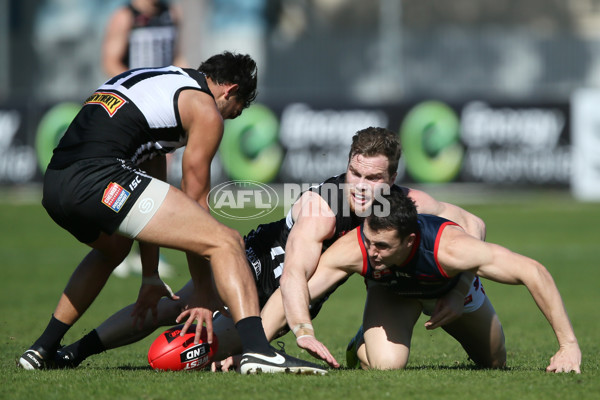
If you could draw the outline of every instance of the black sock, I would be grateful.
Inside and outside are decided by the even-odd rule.
[[[241,320],[236,323],[236,328],[239,334],[242,343],[243,353],[251,352],[254,353],[259,353],[269,355],[274,355],[274,352],[270,346],[265,334],[260,317],[256,316],[248,317]]]
[[[82,362],[88,357],[92,355],[98,354],[106,350],[104,345],[102,343],[96,330],[95,329],[80,339],[80,340],[70,345],[65,347],[64,350],[70,351],[73,356],[73,361],[76,366]]]
[[[32,347],[32,348],[37,349],[41,347],[44,351],[48,352],[48,355],[53,355],[60,344],[60,342],[65,334],[71,326],[64,323],[55,318],[53,314],[51,319],[42,335],[39,337]]]

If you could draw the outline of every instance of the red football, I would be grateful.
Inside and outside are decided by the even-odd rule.
[[[213,344],[207,343],[207,335],[206,330],[203,326],[199,344],[194,344],[194,340],[196,325],[191,325],[184,336],[180,335],[183,324],[171,328],[160,334],[154,341],[150,347],[148,353],[148,361],[151,367],[156,370],[169,370],[173,371],[182,370],[192,370],[204,368],[211,362],[213,357],[217,350],[218,342],[216,335],[213,333]]]

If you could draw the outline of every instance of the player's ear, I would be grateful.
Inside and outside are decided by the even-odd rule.
[[[237,84],[230,84],[232,85],[228,85],[226,90],[225,93],[225,99],[229,99],[231,97],[235,97],[237,94],[239,89],[239,85]]]
[[[405,239],[405,246],[408,248],[413,248],[411,247],[415,244],[416,238],[416,234],[414,233],[410,233]]]

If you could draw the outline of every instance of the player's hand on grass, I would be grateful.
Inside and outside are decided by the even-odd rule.
[[[550,360],[550,365],[546,369],[547,372],[561,373],[562,372],[571,372],[580,373],[581,357],[581,352],[577,342],[573,343],[570,343],[566,345],[561,345],[558,351]]]
[[[430,319],[424,323],[426,329],[432,330],[447,324],[458,318],[463,314],[464,304],[464,296],[459,292],[455,290],[451,290],[449,293],[437,299],[435,307]]]
[[[211,372],[227,372],[233,370],[237,370],[239,366],[239,362],[241,358],[240,354],[235,356],[231,356],[225,359],[226,360],[216,361],[211,364]]]
[[[152,315],[154,325],[158,324],[158,303],[162,297],[166,297],[172,300],[180,300],[179,296],[175,295],[169,286],[157,276],[150,279],[144,278],[135,304],[131,315],[133,318],[133,326],[137,326],[141,329],[143,328],[148,311],[150,310]]]
[[[331,367],[339,369],[340,365],[337,361],[331,354],[327,347],[318,340],[312,335],[304,335],[298,337],[296,341],[299,347],[306,350],[310,354],[314,357],[322,360],[328,363]]]

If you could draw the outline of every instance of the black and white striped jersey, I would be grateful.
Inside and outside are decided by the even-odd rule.
[[[171,15],[170,7],[165,2],[159,1],[155,6],[159,9],[154,16],[144,15],[130,4],[128,6],[133,18],[133,25],[129,33],[128,42],[128,48],[124,55],[123,64],[128,66],[129,69],[144,67],[160,67],[172,64],[175,57],[177,33],[177,27]]]
[[[211,96],[204,74],[196,70],[168,66],[159,68],[140,68],[127,71],[109,80],[97,89],[86,101],[58,144],[48,168],[55,169],[62,169],[81,159],[110,157],[131,161],[138,164],[157,155],[171,152],[187,143],[187,136],[182,127],[178,109],[178,98],[181,91],[185,89],[199,90]]]

